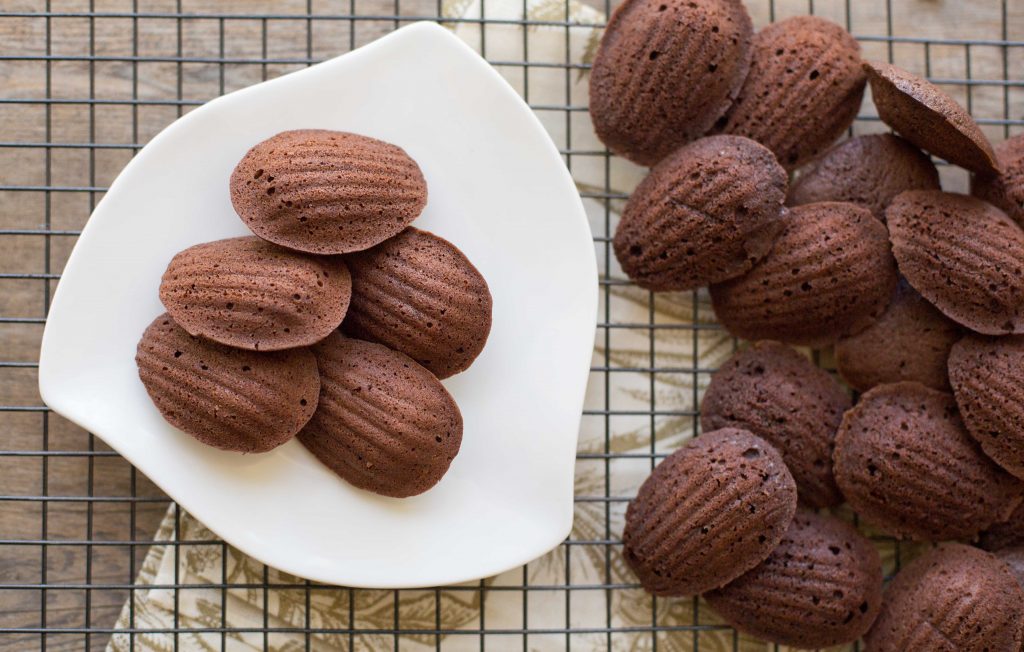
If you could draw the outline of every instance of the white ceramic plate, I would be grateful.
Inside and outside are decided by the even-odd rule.
[[[574,457],[598,305],[595,255],[583,207],[555,146],[531,111],[508,84],[466,45],[435,23],[411,25],[345,56],[218,98],[167,127],[129,163],[96,208],[68,262],[51,307],[43,339],[39,375],[42,399],[55,411],[102,438],[217,534],[247,554],[289,573],[327,583],[384,588],[441,585],[493,575],[529,561],[557,545],[571,531]],[[157,293],[160,276],[174,253],[192,244],[247,233],[229,201],[228,180],[234,165],[251,145],[280,131],[297,128],[327,128],[361,133],[397,143],[420,163],[429,185],[429,204],[415,225],[435,232],[459,246],[487,278],[494,300],[494,323],[486,349],[468,371],[444,382],[462,409],[465,425],[462,449],[441,484],[421,496],[401,501],[356,490],[325,468],[295,440],[263,455],[241,455],[208,448],[169,426],[154,408],[137,376],[133,355],[142,330],[162,310]]]

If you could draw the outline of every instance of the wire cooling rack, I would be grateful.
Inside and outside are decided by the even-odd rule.
[[[479,0],[477,12],[462,13],[468,2],[442,0],[243,1],[222,2],[95,0],[57,2],[0,0],[0,650],[161,649],[506,649],[739,650],[772,649],[731,631],[697,601],[659,601],[644,594],[620,564],[621,513],[644,473],[683,438],[697,431],[699,395],[715,365],[736,345],[715,326],[704,294],[655,296],[635,289],[617,273],[610,245],[616,211],[629,189],[614,181],[621,162],[579,136],[587,131],[585,98],[574,88],[588,64],[570,46],[575,34],[601,27],[601,20],[572,17],[609,14],[610,0],[590,0],[595,13],[574,13],[575,0],[550,0],[531,13],[488,15],[499,0]],[[577,528],[568,540],[540,561],[487,581],[426,591],[363,591],[311,584],[264,568],[240,577],[228,571],[229,549],[205,530],[183,531],[184,512],[103,443],[45,409],[36,390],[38,348],[48,305],[67,255],[96,203],[119,170],[160,128],[214,96],[341,54],[413,20],[440,20],[458,30],[513,83],[552,131],[571,171],[597,170],[604,183],[581,183],[601,267],[602,304],[578,461],[577,510]],[[757,24],[799,13],[819,13],[846,25],[861,41],[867,58],[890,60],[934,78],[968,107],[995,141],[1024,127],[1024,1],[748,1]],[[160,522],[164,540],[154,550],[175,559],[173,576],[154,587],[138,584]],[[178,560],[204,548],[216,551],[215,580],[196,583],[179,577]],[[160,590],[175,608],[166,624],[142,623],[135,596]],[[540,29],[565,40],[560,56],[543,58],[529,47],[531,34]],[[198,625],[181,611],[192,590],[218,596]],[[255,624],[238,625],[226,606],[239,595],[256,606]],[[877,537],[890,574],[902,556],[899,544]],[[538,97],[533,84],[543,78],[564,85],[563,98]],[[852,132],[884,131],[868,103]],[[494,45],[512,29],[521,34],[522,47],[511,57]],[[310,604],[326,599],[339,608],[337,621],[314,617]],[[268,605],[285,605],[285,594],[299,614],[281,626]],[[963,172],[942,167],[946,189],[966,188]],[[633,307],[627,318],[615,307],[624,301]],[[828,367],[827,353],[815,358]]]

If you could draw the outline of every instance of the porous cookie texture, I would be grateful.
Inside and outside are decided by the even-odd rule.
[[[400,232],[422,212],[427,200],[426,182],[418,165],[402,148],[383,141],[352,133],[313,129],[284,131],[259,143],[249,150],[235,168],[230,179],[231,201],[237,213],[249,228],[260,237],[285,247],[317,254],[339,254],[366,249]]]
[[[190,335],[165,313],[154,320],[145,331],[137,347],[136,361],[140,378],[154,403],[166,421],[205,444],[221,449],[249,453],[266,452],[290,440],[311,418],[318,404],[320,380],[314,356],[307,348],[275,352],[255,352],[229,347]]]
[[[1009,547],[1024,546],[1024,502],[1021,502],[1013,511],[1008,518],[1001,522],[995,523],[980,534],[978,545],[986,550],[994,551]]]
[[[948,361],[950,381],[964,422],[969,432],[980,444],[985,453],[1017,478],[1024,479],[1024,336],[993,337],[969,334],[954,345]]]
[[[1024,594],[1007,565],[987,552],[961,544],[947,544],[926,553],[900,570],[885,592],[882,611],[864,640],[867,651],[876,652],[936,651],[941,652],[1017,652],[1021,647],[1024,618]]]
[[[735,336],[750,340],[771,339],[793,344],[824,346],[843,336],[862,331],[883,313],[897,284],[897,274],[885,227],[865,208],[848,203],[824,202],[793,208],[785,218],[783,229],[771,251],[745,275],[710,287],[714,310],[720,322]]]
[[[612,14],[593,62],[590,78],[590,113],[597,135],[614,152],[642,165],[653,165],[681,145],[702,136],[729,107],[748,72],[752,23],[741,0],[625,0]]]
[[[1024,495],[1024,486],[986,457],[961,422],[952,396],[911,381],[873,387],[845,416],[836,438],[834,469],[836,481],[851,507],[869,523],[892,536],[929,541],[970,539],[989,526],[1008,517]]]
[[[460,250],[448,241],[428,232],[410,227],[400,234],[368,250],[345,257],[352,274],[352,299],[342,330],[355,338],[377,342],[408,355],[441,379],[467,369],[485,346],[492,320],[492,299],[485,279]]]
[[[865,62],[863,66],[871,85],[873,100],[881,119],[902,137],[934,155],[979,174],[994,174],[997,169],[996,158],[990,143],[968,112],[951,97],[929,81],[891,64]]]
[[[977,198],[937,191],[908,191],[898,196],[887,209],[887,221],[894,254],[901,272],[915,289],[948,317],[974,331],[994,335],[1024,332],[1024,230],[999,209]]]
[[[994,553],[995,557],[1001,561],[1008,567],[1020,586],[1024,589],[1024,547],[1017,547],[1003,548]]]
[[[973,175],[971,181],[971,194],[987,201],[1003,210],[1019,224],[1024,224],[1024,134],[1020,134],[995,145],[994,149],[999,173],[995,175]]]
[[[824,201],[843,201],[860,205],[870,210],[879,219],[884,221],[884,210],[895,196],[908,189],[940,189],[937,169],[928,156],[902,138],[889,134],[876,134],[855,137],[836,145],[799,173],[790,190],[787,203],[792,206]]]
[[[423,493],[437,484],[445,474],[460,449],[463,423],[459,407],[434,375],[406,355],[379,344],[353,339],[335,333],[313,347],[321,376],[320,407],[297,437],[321,462],[354,486],[385,496],[406,497]]]
[[[705,433],[689,442],[660,463],[644,483],[627,509],[625,530],[623,534],[625,559],[647,590],[657,595],[690,596],[723,586],[763,561],[780,541],[796,510],[796,486],[779,453],[764,440],[744,430],[726,428]]]
[[[839,373],[850,386],[863,392],[876,385],[904,381],[915,381],[935,389],[949,389],[947,362],[950,349],[963,333],[962,329],[927,301],[902,278],[893,299],[878,321],[859,333],[839,340],[835,347],[836,364]]]
[[[701,404],[701,425],[704,432],[729,427],[745,429],[764,439],[778,450],[794,478],[801,502],[814,507],[828,507],[843,501],[832,475],[832,453],[835,435],[845,411],[851,407],[850,395],[827,373],[796,351],[778,342],[762,341],[734,355],[713,374]]]
[[[854,642],[867,631],[879,613],[882,603],[882,570],[879,555],[871,543],[847,523],[806,510],[799,510],[780,542],[765,561],[727,585],[704,596],[710,607],[731,625],[740,631],[778,644],[800,648],[821,648]]]
[[[741,275],[768,252],[782,227],[781,214],[787,186],[787,176],[770,151],[752,140],[733,136],[711,136],[682,147],[658,164],[632,194],[623,212],[613,242],[616,256],[627,275],[641,287],[658,291],[692,289]]]
[[[175,321],[190,333],[238,348],[266,351],[306,346],[322,339],[340,325],[346,313],[351,295],[351,278],[345,263],[338,258],[315,257],[286,249],[252,236],[200,243],[179,253],[172,259],[161,280],[160,299]]]
[[[720,126],[722,132],[753,138],[772,150],[786,169],[792,169],[811,159],[832,144],[852,123],[860,107],[866,80],[861,64],[859,44],[846,30],[832,22],[813,16],[798,16],[768,25],[753,37],[750,70],[733,106]]]

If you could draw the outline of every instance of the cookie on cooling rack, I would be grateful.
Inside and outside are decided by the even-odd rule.
[[[797,500],[795,483],[778,452],[764,440],[744,430],[726,428],[705,433],[688,443],[661,462],[643,484],[627,510],[623,538],[625,559],[647,590],[657,595],[690,596],[723,586],[763,561],[779,543],[795,512]]]
[[[790,190],[787,204],[792,206],[824,201],[842,201],[857,204],[869,209],[879,219],[884,221],[884,210],[893,198],[905,190],[918,189],[940,189],[938,171],[930,158],[905,140],[891,134],[874,134],[855,137],[835,146],[806,168],[802,169]]]
[[[873,99],[881,119],[903,138],[932,154],[981,175],[994,174],[997,170],[997,161],[991,145],[970,114],[951,97],[929,81],[891,64],[865,62],[863,66],[871,85]]]
[[[892,249],[900,270],[913,287],[948,317],[974,331],[994,335],[1024,332],[1024,230],[999,209],[977,198],[938,191],[909,191],[898,195],[886,211]]]
[[[231,201],[237,213],[250,229],[260,237],[288,248],[319,254],[338,254],[367,249],[400,232],[421,213],[427,201],[426,182],[418,165],[402,148],[380,140],[352,133],[315,129],[284,131],[259,143],[249,150],[235,168],[230,179]]]
[[[969,333],[953,346],[948,362],[950,379],[955,397],[967,429],[980,444],[985,453],[1017,478],[1024,479],[1024,336],[992,337]]]
[[[321,340],[340,325],[346,313],[351,294],[351,281],[348,269],[342,259],[311,256],[288,250],[253,236],[200,243],[175,255],[162,278],[159,291],[162,303],[177,323],[190,333],[232,346],[252,350],[269,351],[305,346]]]
[[[255,352],[226,346],[190,335],[165,313],[151,323],[138,343],[136,359],[140,378],[155,405],[169,423],[205,444],[221,449],[249,453],[265,452],[287,442],[309,421],[318,403],[320,381],[315,359],[308,349],[293,349],[275,352]]]
[[[483,349],[490,331],[492,316],[492,299],[485,279],[460,250],[448,241],[428,232],[411,227],[373,248],[344,257],[352,273],[352,301],[342,329],[352,337],[377,342],[408,355],[440,378],[446,378],[468,368]]]
[[[859,333],[839,340],[835,347],[836,365],[839,373],[850,386],[863,392],[877,385],[905,381],[916,381],[934,389],[949,390],[947,363],[950,349],[963,333],[962,329],[927,301],[902,278],[891,302],[878,321]]]
[[[741,0],[703,0],[699,3],[680,0],[625,0],[612,14],[593,62],[589,86],[589,110],[597,136],[614,152],[640,164],[652,166],[681,145],[702,136],[730,106],[748,71],[752,22]]]
[[[741,275],[768,252],[782,227],[781,214],[787,186],[787,175],[768,149],[749,139],[732,136],[711,136],[682,147],[658,164],[635,190],[627,203],[616,231],[613,244],[616,256],[626,274],[641,287],[658,291],[693,289]]]
[[[385,496],[406,497],[423,493],[437,484],[445,474],[460,449],[463,425],[461,413],[453,398],[432,373],[404,354],[375,343],[345,337],[336,332],[313,347],[321,377],[320,407],[297,437],[321,462],[354,486]]]
[[[989,526],[1007,518],[1024,496],[1024,485],[1000,468],[985,455],[963,426],[953,396],[911,381],[874,387],[845,416],[836,437],[834,460],[834,478],[851,507],[870,524],[893,536],[925,541],[970,539]]]
[[[792,169],[811,159],[830,145],[851,125],[860,107],[866,80],[861,65],[859,44],[845,29],[827,20],[813,16],[798,16],[774,23],[762,29],[753,37],[750,71],[731,109],[720,125],[721,132],[753,138],[773,151],[783,166]]]
[[[1024,225],[1024,134],[1020,134],[995,145],[994,150],[999,170],[998,175],[972,175],[970,193],[995,205],[1004,211],[1019,224]]]
[[[882,611],[865,638],[866,649],[875,652],[905,652],[909,650],[932,650],[954,652],[1016,652],[1021,648],[1024,619],[1024,593],[1006,564],[984,551],[961,544],[946,544],[925,554],[900,570],[885,592]]]
[[[785,218],[783,230],[769,254],[743,276],[709,287],[714,309],[720,322],[735,336],[750,340],[771,339],[793,344],[820,346],[830,344],[840,337],[861,331],[872,323],[885,310],[897,283],[896,267],[891,254],[886,229],[867,209],[849,203],[823,202],[793,208]]]
[[[879,613],[882,603],[882,569],[879,556],[873,545],[850,525],[837,519],[800,509],[779,544],[762,563],[724,587],[703,596],[713,610],[739,631],[779,644],[803,649],[822,648],[854,642],[868,630]]]
[[[850,395],[827,373],[796,351],[778,342],[763,341],[735,354],[714,373],[701,403],[701,425],[704,432],[729,427],[745,429],[764,439],[778,450],[794,478],[802,502],[815,507],[827,507],[843,501],[832,475],[832,453],[835,434],[845,411],[851,407]]]

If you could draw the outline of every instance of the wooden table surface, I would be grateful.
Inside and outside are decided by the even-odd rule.
[[[130,57],[321,59],[341,53],[392,30],[394,21],[359,20],[354,33],[348,20],[316,22],[308,39],[306,20],[173,20],[165,19],[0,17],[0,56],[68,55],[66,60],[0,60],[0,98],[44,98],[129,100],[136,97],[156,103],[0,103],[0,186],[58,186],[84,189],[66,192],[0,190],[0,230],[79,230],[102,194],[87,189],[107,187],[139,146],[190,107],[174,100],[202,100],[302,67],[305,63],[229,64],[194,62],[132,62]],[[106,502],[0,500],[0,540],[149,541],[169,502],[159,489],[117,455],[57,455],[0,456],[0,496],[120,497]],[[6,235],[0,236],[0,318],[28,318],[28,323],[0,322],[0,406],[41,406],[35,367],[47,302],[76,237],[72,235]],[[44,570],[47,583],[132,583],[132,567],[146,554],[146,546],[68,544],[46,546],[45,561],[39,545],[0,545],[0,585],[38,584]],[[904,36],[1024,40],[1024,0],[955,2],[930,0],[893,1],[893,33]],[[37,411],[0,411],[0,449],[11,451],[110,451],[104,444],[58,416]],[[110,628],[129,593],[124,589],[47,591],[45,610],[46,626],[86,627],[86,599],[91,625]],[[194,1],[0,1],[0,12],[43,11],[48,4],[58,12],[161,12],[210,13],[210,3]],[[973,46],[968,69],[962,44],[931,45],[932,76],[1004,79],[1002,48]],[[41,626],[42,591],[0,588],[0,628]],[[1000,119],[1008,106],[1011,119],[1024,119],[1024,91],[1018,86],[978,86],[972,92],[971,103],[976,115]],[[227,14],[305,14],[306,0],[218,2],[215,11]],[[885,1],[857,2],[853,6],[855,34],[886,34]],[[41,649],[39,635],[0,634],[0,651]],[[924,47],[913,42],[894,45],[896,60],[910,67],[923,63]],[[398,0],[358,0],[358,14],[391,15]],[[402,0],[401,15],[433,15],[436,0]],[[82,650],[82,636],[49,636],[46,649]],[[1010,48],[1007,60],[1010,79],[1022,79],[1024,48]],[[311,1],[314,14],[347,14],[349,2]],[[844,2],[817,0],[816,11],[842,20]],[[778,0],[779,16],[806,12],[808,2]],[[14,143],[102,143],[101,147],[10,147]],[[887,45],[868,41],[865,56],[887,58]],[[950,187],[963,188],[964,175],[950,170],[943,175]],[[767,17],[767,2],[748,2],[759,23]],[[1003,126],[985,127],[995,141],[1007,135]],[[107,636],[91,636],[90,648],[103,649]],[[92,55],[112,58],[92,62],[73,59]],[[38,278],[2,278],[6,274],[35,274]],[[964,87],[951,88],[965,102]],[[1004,5],[1009,19],[1003,32]]]

